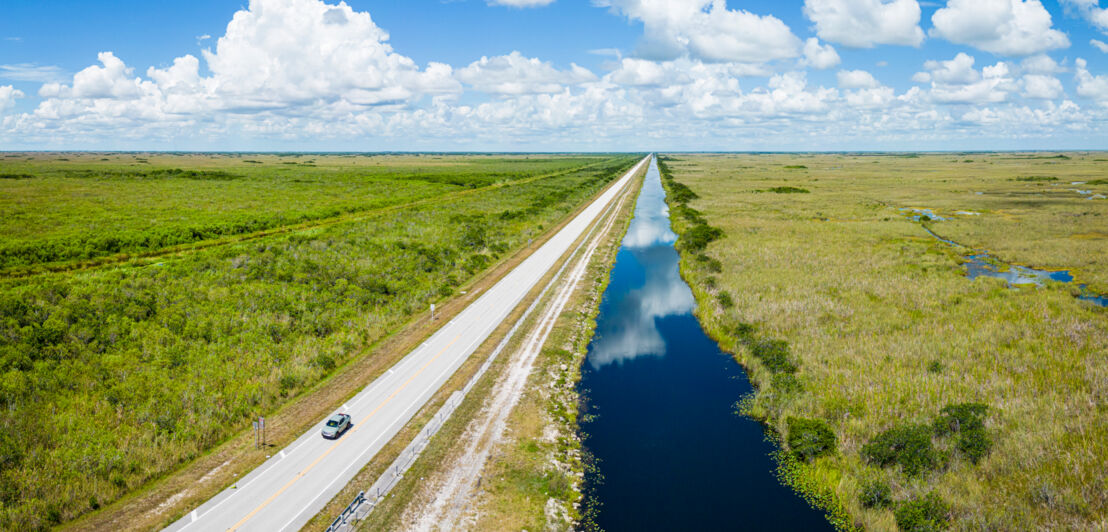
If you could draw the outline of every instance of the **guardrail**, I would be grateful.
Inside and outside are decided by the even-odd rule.
[[[365,500],[365,492],[361,491],[355,498],[331,524],[328,528],[326,532],[336,532],[343,528],[347,524],[347,520],[356,512]]]

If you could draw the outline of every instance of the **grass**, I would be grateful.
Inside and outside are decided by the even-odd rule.
[[[540,166],[549,177],[540,178],[526,157],[489,158],[483,174],[472,171],[486,157],[400,157],[392,161],[336,156],[291,157],[298,168],[311,163],[310,173],[340,167],[331,174],[312,174],[322,183],[299,193],[272,156],[251,156],[250,170],[227,163],[226,156],[188,156],[188,166],[174,155],[113,155],[93,176],[66,174],[98,167],[91,155],[33,156],[22,164],[36,166],[36,178],[0,182],[0,188],[16,184],[29,212],[47,217],[35,223],[4,221],[21,228],[23,242],[77,242],[93,227],[100,234],[155,234],[163,228],[252,216],[285,216],[289,204],[330,213],[327,190],[344,190],[358,179],[359,165],[374,166],[367,176],[388,176],[397,189],[427,192],[426,182],[446,183],[444,195],[469,189],[442,202],[423,202],[361,218],[166,256],[157,261],[126,262],[97,268],[25,276],[0,281],[0,416],[4,437],[0,442],[0,528],[40,529],[59,524],[106,505],[193,460],[249,426],[250,418],[273,412],[353,360],[362,347],[382,339],[434,301],[442,300],[507,254],[525,245],[636,161],[636,157],[546,157]],[[89,194],[112,209],[87,211],[83,219],[88,229],[52,227],[49,218],[55,210],[75,219]],[[157,223],[127,214],[151,204],[181,219]],[[176,208],[209,194],[213,207],[192,217]],[[286,201],[253,202],[268,187],[290,187]],[[170,167],[168,171],[112,171],[121,157],[133,164]],[[51,194],[92,180],[103,191],[71,196]],[[388,190],[367,177],[360,186],[382,190]],[[416,178],[425,165],[434,179]],[[514,163],[525,178],[510,177]],[[120,197],[132,189],[142,200]],[[81,260],[67,255],[43,260]],[[477,187],[458,185],[479,178]],[[380,205],[371,199],[357,208]],[[248,177],[224,179],[223,173]],[[398,195],[405,201],[420,195]]]
[[[948,220],[926,222],[938,234],[1012,263],[1070,271],[1095,292],[1108,294],[1108,200],[1089,200],[1073,191],[1070,182],[1085,181],[1079,188],[1106,191],[1089,184],[1104,168],[1086,153],[1061,154],[976,154],[970,164],[948,155],[921,154],[911,158],[876,155],[687,155],[663,161],[674,178],[696,197],[686,203],[722,234],[698,252],[682,249],[682,272],[699,300],[698,314],[704,327],[741,361],[758,387],[758,395],[743,403],[743,410],[764,420],[776,434],[787,434],[789,417],[824,421],[837,438],[837,451],[805,462],[782,456],[783,476],[789,483],[830,511],[841,528],[907,529],[1089,529],[1104,525],[1108,511],[1108,377],[1108,312],[1076,298],[1073,284],[1011,289],[998,279],[967,280],[961,265],[963,251],[935,240],[900,209],[925,208]],[[904,455],[907,471],[893,457],[886,468],[863,457],[867,443],[888,440],[896,458],[901,456],[890,429],[916,447],[917,455]],[[756,193],[773,186],[801,186],[811,193],[783,196]],[[674,225],[681,238],[694,223],[675,215]],[[1055,175],[1058,180],[1012,180],[1025,175]],[[805,173],[783,171],[782,166],[807,165]],[[719,293],[728,293],[731,306],[720,305]],[[715,260],[723,267],[717,272],[707,267]]]

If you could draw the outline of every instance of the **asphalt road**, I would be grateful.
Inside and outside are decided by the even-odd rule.
[[[354,426],[336,440],[324,440],[320,433],[324,419],[320,419],[310,430],[236,483],[166,529],[172,531],[213,531],[217,530],[270,531],[298,530],[322,509],[353,477],[415,414],[551,269],[631,180],[632,176],[648,159],[640,162],[529,257],[387,372],[365,388],[337,411],[351,414]]]

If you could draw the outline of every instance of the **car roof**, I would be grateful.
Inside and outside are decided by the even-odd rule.
[[[333,415],[328,419],[331,420],[340,420],[345,417],[350,417],[347,415],[342,413],[338,413]]]

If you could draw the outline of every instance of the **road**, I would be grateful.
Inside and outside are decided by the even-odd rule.
[[[632,176],[648,161],[649,157],[636,165],[531,255],[388,371],[365,388],[338,410],[351,415],[355,425],[336,441],[321,438],[322,419],[303,435],[243,478],[166,529],[170,531],[212,531],[216,530],[269,531],[297,530],[318,513],[429,400],[460,366],[489,336],[569,249],[631,180]]]

